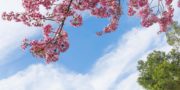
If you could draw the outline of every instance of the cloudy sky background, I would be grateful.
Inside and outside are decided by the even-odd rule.
[[[78,28],[73,28],[67,24],[64,29],[69,33],[70,47],[68,51],[60,55],[60,59],[58,62],[46,65],[42,59],[34,58],[28,50],[24,51],[20,49],[21,40],[25,37],[29,38],[34,39],[41,37],[41,28],[28,27],[20,23],[10,22],[4,21],[0,18],[0,90],[143,90],[141,86],[138,85],[136,81],[138,76],[138,73],[136,69],[138,59],[145,59],[148,54],[154,50],[159,50],[168,51],[172,48],[166,43],[166,39],[164,34],[157,34],[159,29],[158,25],[154,25],[148,28],[144,28],[140,27],[139,20],[134,17],[127,17],[125,10],[128,8],[124,7],[124,15],[122,16],[118,30],[116,32],[99,37],[95,36],[95,32],[101,29],[108,24],[107,20],[99,19],[92,17],[88,17],[88,15],[84,15],[86,18],[82,27]],[[0,0],[0,14],[4,11],[23,11],[21,4],[21,0]],[[180,11],[175,5],[178,0],[174,0],[175,14],[174,18],[180,22]],[[124,1],[124,6],[127,4]]]

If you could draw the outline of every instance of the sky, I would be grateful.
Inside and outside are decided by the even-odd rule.
[[[4,21],[0,18],[0,85],[0,90],[144,90],[137,82],[138,73],[137,68],[137,62],[141,59],[145,60],[148,54],[155,50],[159,50],[168,52],[172,48],[166,43],[166,39],[164,34],[156,34],[159,30],[159,26],[156,24],[148,28],[144,28],[140,26],[140,22],[138,18],[134,17],[130,17],[126,15],[126,7],[119,23],[119,27],[117,31],[100,37],[96,36],[96,31],[100,31],[108,24],[107,20],[97,18],[89,16],[88,13],[83,14],[84,18],[83,26],[78,28],[74,28],[67,22],[64,29],[69,33],[70,49],[69,47],[68,51],[60,55],[60,58],[57,62],[49,64],[45,64],[44,59],[34,58],[28,50],[23,51],[20,47],[22,39],[25,37],[32,39],[37,39],[42,37],[41,28],[29,27],[26,26],[21,23],[10,22]],[[18,12],[23,11],[21,4],[21,0],[0,0],[0,14],[4,11],[13,11]],[[174,4],[175,12],[174,19],[180,22],[180,11]],[[126,4],[124,1],[123,5],[126,6]],[[175,4],[176,0],[172,3]]]

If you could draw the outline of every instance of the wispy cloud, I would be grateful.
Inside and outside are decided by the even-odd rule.
[[[21,23],[10,22],[2,20],[2,18],[0,18],[0,44],[1,42],[0,47],[0,65],[4,64],[11,61],[12,60],[7,59],[10,53],[11,54],[18,46],[20,49],[20,44],[22,39],[25,37],[29,37],[37,33],[39,31],[32,28],[28,28],[30,27],[26,26]],[[0,0],[1,4],[0,2],[0,13],[4,12],[5,11],[9,12],[12,11],[19,12],[23,11],[23,9],[21,3],[22,5],[21,1],[23,0]]]
[[[147,29],[135,28],[133,29],[137,29],[140,31],[136,32],[133,30],[124,35],[122,40],[119,43],[118,47],[114,50],[99,59],[99,60],[92,71],[93,72],[92,77],[93,75],[94,79],[92,79],[92,85],[97,88],[101,90],[111,89],[109,88],[115,88],[114,83],[119,82],[120,84],[121,80],[128,78],[131,74],[136,73],[136,67],[138,59],[142,56],[147,52],[152,49],[161,47],[165,45],[167,45],[165,40],[164,35],[158,35],[156,30],[157,26],[155,25]],[[132,90],[130,89],[123,89],[126,90]],[[135,90],[134,88],[131,89]],[[126,86],[121,86],[124,87]]]
[[[130,31],[124,35],[123,34],[123,39],[120,40],[119,43],[116,48],[102,56],[101,58],[97,60],[97,63],[96,63],[91,71],[85,74],[71,72],[62,67],[58,68],[52,65],[40,65],[42,64],[33,65],[26,69],[22,71],[21,71],[14,75],[0,81],[0,89],[3,90],[58,90],[120,90],[118,89],[125,90],[141,90],[141,87],[137,84],[136,79],[138,74],[136,70],[137,60],[150,50],[154,49],[155,48],[159,48],[167,45],[165,40],[164,35],[159,35],[157,34],[156,25],[155,25],[148,29],[136,28],[135,28],[131,31]],[[140,31],[136,32],[134,29],[138,29]]]

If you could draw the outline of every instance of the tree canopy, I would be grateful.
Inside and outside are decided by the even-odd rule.
[[[180,53],[179,49],[180,43],[180,27],[177,22],[174,22],[171,28],[166,32],[167,42],[169,45],[173,46],[173,48],[167,55],[165,52],[161,51],[155,51],[149,54],[146,61],[142,60],[139,61],[137,67],[140,73],[140,75],[138,79],[138,83],[148,90],[180,90]]]
[[[167,42],[169,45],[174,46],[174,48],[179,49],[180,43],[180,25],[179,27],[178,22],[174,22],[169,30],[166,32]]]
[[[165,52],[159,51],[155,51],[152,53],[147,57],[147,61],[140,60],[138,63],[138,69],[140,73],[140,75],[138,79],[138,83],[144,87],[145,89],[150,90],[180,90],[180,52],[177,51],[173,49],[172,51],[167,54]]]

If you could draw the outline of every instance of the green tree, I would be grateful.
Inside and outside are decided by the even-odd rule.
[[[172,27],[166,32],[167,42],[169,45],[174,46],[174,48],[178,49],[177,48],[179,49],[180,43],[180,25],[178,25],[178,22],[174,22],[172,25]]]
[[[144,87],[145,89],[150,90],[180,90],[180,52],[174,49],[171,50],[173,51],[171,51],[167,54],[164,52],[159,51],[155,51],[152,53],[147,57],[147,61],[140,60],[138,63],[138,67],[137,67],[140,73],[140,75],[138,79],[138,83]]]
[[[140,73],[140,75],[138,78],[138,83],[148,90],[180,90],[180,24],[179,26],[177,22],[174,22],[169,30],[166,32],[167,42],[169,45],[173,46],[173,48],[167,55],[165,52],[159,51],[155,51],[148,55],[147,60],[148,61],[141,60],[138,62],[138,66],[137,67]]]

